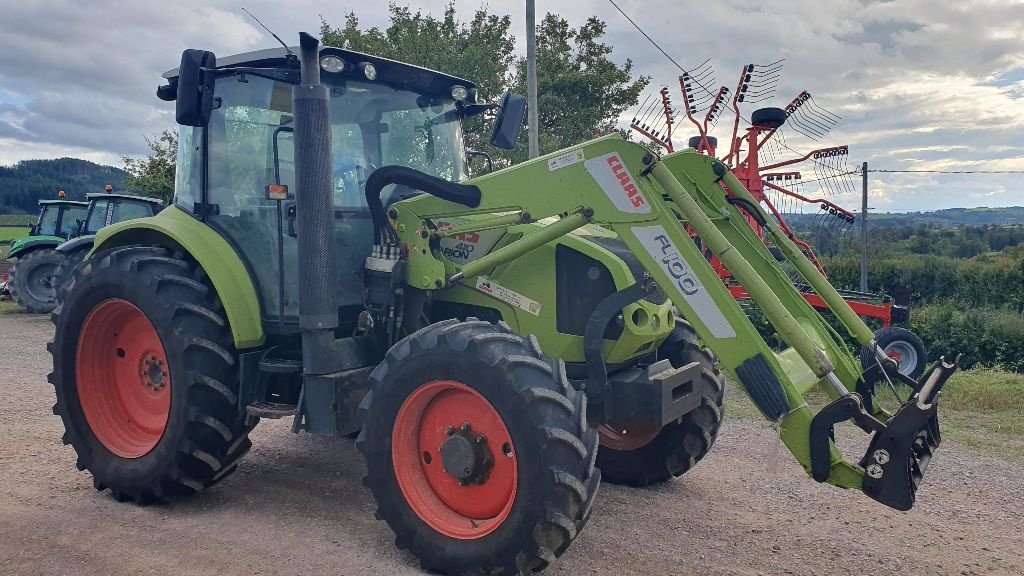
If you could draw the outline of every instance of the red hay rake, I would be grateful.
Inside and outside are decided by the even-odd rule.
[[[648,95],[629,125],[632,129],[670,154],[678,149],[672,138],[683,115],[696,129],[697,135],[687,139],[687,145],[703,154],[718,156],[719,140],[710,135],[727,109],[731,109],[734,119],[727,142],[728,150],[721,158],[751,193],[774,217],[780,227],[804,252],[821,272],[825,272],[810,245],[798,237],[783,215],[803,212],[810,207],[816,207],[813,226],[831,235],[840,235],[855,222],[854,214],[832,201],[829,196],[858,194],[847,162],[848,146],[816,147],[802,155],[786,144],[783,126],[815,143],[827,135],[841,117],[818,105],[808,91],[802,91],[784,108],[762,108],[754,110],[749,118],[744,117],[740,104],[757,104],[773,97],[783,66],[783,60],[764,65],[748,64],[742,68],[735,90],[722,85],[715,91],[715,75],[709,60],[678,77],[683,100],[682,114],[673,108],[668,87],[662,87],[656,96]],[[889,296],[852,291],[841,291],[854,310],[863,316],[879,318],[884,326],[907,321],[908,316],[907,302],[894,305]],[[747,294],[715,256],[706,250],[707,258],[736,298],[747,299]],[[790,270],[791,279],[811,305],[825,309],[823,301],[806,286],[795,270]],[[767,237],[757,219],[747,215],[748,222],[762,239]],[[805,171],[813,171],[814,179],[804,180]],[[748,126],[741,131],[741,122]]]

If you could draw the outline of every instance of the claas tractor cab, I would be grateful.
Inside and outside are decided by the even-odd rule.
[[[87,202],[65,200],[63,190],[58,200],[39,200],[39,216],[28,235],[13,242],[6,258],[17,260],[9,272],[8,287],[12,298],[23,311],[30,313],[48,313],[56,307],[56,302],[53,278],[62,257],[55,248],[74,235],[81,221],[85,218]]]
[[[806,302],[738,210],[764,214],[723,164],[690,151],[667,165],[645,148],[611,135],[475,178],[465,179],[461,119],[488,111],[494,113],[493,145],[513,147],[526,111],[523,98],[507,93],[496,105],[484,103],[472,82],[418,67],[320,44],[302,33],[299,47],[262,51],[219,60],[209,52],[188,49],[157,95],[175,103],[180,132],[174,205],[154,216],[100,229],[92,253],[73,272],[55,319],[52,375],[65,435],[98,488],[139,503],[180,498],[206,489],[234,471],[250,446],[248,434],[261,418],[290,417],[293,432],[357,436],[378,515],[426,568],[451,573],[519,574],[543,569],[566,550],[590,519],[600,479],[635,486],[664,482],[691,469],[712,447],[723,416],[724,373],[744,389],[766,418],[778,424],[782,441],[815,480],[858,490],[893,508],[908,509],[938,439],[938,391],[957,365],[939,361],[919,382],[901,375],[863,323],[796,246],[781,234],[774,242],[836,314],[843,328],[875,357],[874,372],[911,390],[893,415],[875,401],[874,388],[836,331]],[[727,265],[788,346],[780,352],[764,341],[688,234],[684,223]],[[835,447],[833,426],[846,420],[873,437],[865,457],[850,461]],[[803,399],[813,389],[823,389],[832,402],[816,411]]]
[[[164,202],[159,199],[113,192],[113,185],[107,185],[103,193],[86,193],[88,205],[85,218],[79,221],[77,229],[71,239],[58,245],[56,251],[63,257],[55,271],[52,283],[58,299],[62,288],[70,278],[71,271],[82,262],[93,247],[96,233],[105,226],[133,219],[152,216],[160,212],[164,206]]]

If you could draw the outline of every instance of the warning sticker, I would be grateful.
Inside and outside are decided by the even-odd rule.
[[[548,167],[549,171],[553,171],[575,164],[584,160],[584,155],[582,151],[579,150],[575,151],[571,151],[548,160]]]
[[[476,288],[481,291],[491,295],[511,305],[526,311],[538,317],[542,306],[539,302],[533,300],[506,287],[499,285],[485,277],[482,276],[477,278]]]

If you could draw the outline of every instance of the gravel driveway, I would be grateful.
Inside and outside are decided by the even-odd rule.
[[[61,445],[62,424],[50,411],[55,397],[45,378],[51,367],[45,344],[53,333],[47,316],[0,315],[0,556],[0,575],[59,574],[90,576],[129,574],[183,575],[322,574],[366,575],[421,574],[413,557],[395,550],[390,529],[373,518],[374,503],[359,481],[363,467],[351,441],[289,434],[287,421],[264,421],[252,435],[254,448],[234,475],[200,496],[176,504],[145,507],[116,503],[107,492],[95,492],[89,474],[75,471],[73,449]],[[685,477],[656,488],[639,490],[603,485],[592,521],[569,550],[546,574],[745,574],[1024,574],[1024,465],[970,453],[966,448],[946,443],[937,454],[913,511],[904,514],[884,508],[861,494],[814,483],[783,450],[777,472],[769,474],[767,464],[776,447],[772,430],[762,422],[729,419],[711,455]]]

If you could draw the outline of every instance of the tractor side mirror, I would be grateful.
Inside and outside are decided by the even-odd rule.
[[[490,142],[495,147],[506,149],[514,149],[520,133],[527,109],[527,102],[524,97],[507,91],[499,104],[499,112],[495,120]]]
[[[213,98],[216,63],[216,57],[212,52],[188,49],[183,51],[178,72],[176,107],[176,119],[178,124],[186,126],[201,127],[208,123],[213,106]]]

